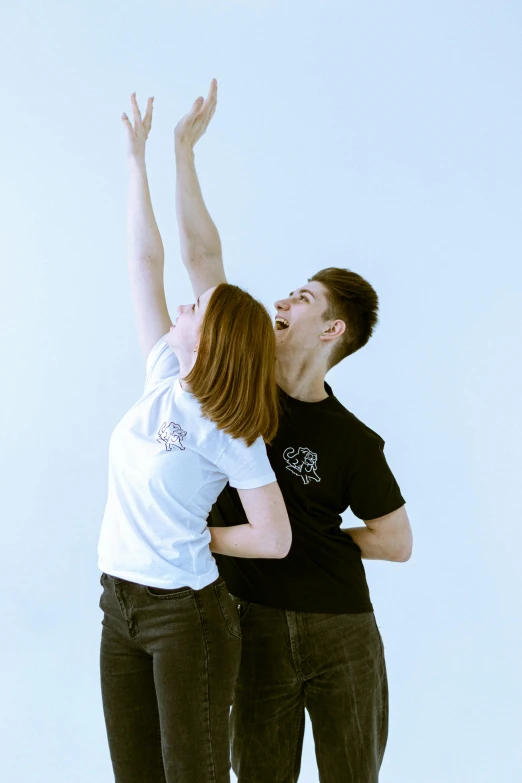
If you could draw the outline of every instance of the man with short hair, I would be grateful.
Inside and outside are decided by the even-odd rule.
[[[378,298],[371,285],[359,275],[346,269],[326,268],[276,302],[277,374],[282,410],[279,432],[267,451],[287,505],[294,539],[289,554],[282,560],[236,558],[215,553],[218,568],[238,606],[242,636],[242,658],[231,714],[232,766],[240,783],[294,783],[299,775],[304,728],[304,709],[308,710],[314,734],[316,757],[322,783],[373,783],[377,781],[388,732],[388,696],[384,651],[369,595],[362,558],[404,562],[411,556],[412,536],[404,499],[383,454],[384,441],[338,402],[324,376],[331,367],[367,343],[377,321]],[[194,166],[193,146],[205,131],[216,107],[217,85],[213,79],[207,100],[199,99],[175,128],[177,174],[176,203],[182,256],[196,297],[225,279],[219,235],[205,207]],[[209,526],[244,524],[246,520],[236,490],[227,486],[212,509]],[[341,530],[341,515],[349,507],[365,525]]]

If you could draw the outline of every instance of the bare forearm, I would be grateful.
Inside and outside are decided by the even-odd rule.
[[[249,524],[242,524],[228,527],[209,527],[211,535],[210,550],[215,553],[238,557],[253,558],[269,558],[276,559],[282,557],[277,552],[277,542],[264,531],[258,530]]]
[[[153,212],[144,158],[129,158],[129,184],[127,210],[127,231],[129,263],[134,263],[142,261],[153,262],[163,265],[164,257],[164,249],[159,230]]]
[[[176,208],[183,264],[189,263],[194,256],[220,256],[222,252],[220,237],[216,227],[205,205],[201,191],[195,167],[193,149],[187,144],[175,142],[176,164]]]
[[[402,562],[406,559],[403,554],[404,548],[402,544],[396,543],[385,537],[376,533],[367,527],[356,527],[354,528],[341,528],[341,532],[348,534],[359,547],[361,550],[361,557],[367,559],[384,560],[398,562]]]

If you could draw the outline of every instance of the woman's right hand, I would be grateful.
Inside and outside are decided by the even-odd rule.
[[[202,97],[196,99],[190,111],[180,119],[175,129],[175,145],[188,146],[191,150],[205,132],[215,111],[217,103],[217,80],[213,79],[211,83],[210,89],[206,100],[204,102]]]
[[[131,94],[131,102],[133,111],[134,127],[125,113],[122,114],[122,119],[127,132],[127,137],[128,145],[127,152],[128,158],[132,158],[144,160],[145,156],[145,144],[151,128],[154,97],[148,98],[147,108],[145,116],[142,121],[141,115],[136,98],[136,93]]]

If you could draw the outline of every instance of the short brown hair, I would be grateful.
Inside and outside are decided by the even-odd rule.
[[[203,415],[215,422],[217,426],[235,438],[243,438],[249,447],[260,436],[269,444],[277,432],[279,411],[279,396],[275,378],[276,349],[275,334],[270,315],[264,305],[238,286],[222,282],[212,293],[202,321],[197,359],[186,380],[200,404]]]
[[[319,271],[309,281],[316,281],[322,283],[327,289],[328,308],[323,314],[323,320],[330,320],[341,319],[346,323],[346,330],[332,350],[329,359],[329,370],[347,356],[358,350],[368,342],[378,321],[378,297],[372,286],[360,275],[347,269],[330,267]]]

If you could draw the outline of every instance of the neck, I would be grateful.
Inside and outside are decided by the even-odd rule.
[[[176,353],[179,363],[180,371],[179,380],[181,387],[184,391],[191,392],[190,384],[185,381],[185,377],[189,374],[193,367],[195,362],[196,354],[193,352],[188,353],[180,352]]]
[[[191,389],[190,384],[187,383],[181,375],[180,374],[179,381],[180,385],[183,390],[190,393]]]
[[[324,387],[324,382],[326,371],[326,366],[317,356],[315,360],[298,359],[294,357],[289,360],[277,357],[276,366],[276,379],[278,386],[292,398],[305,402],[318,402],[325,399],[329,396]]]

